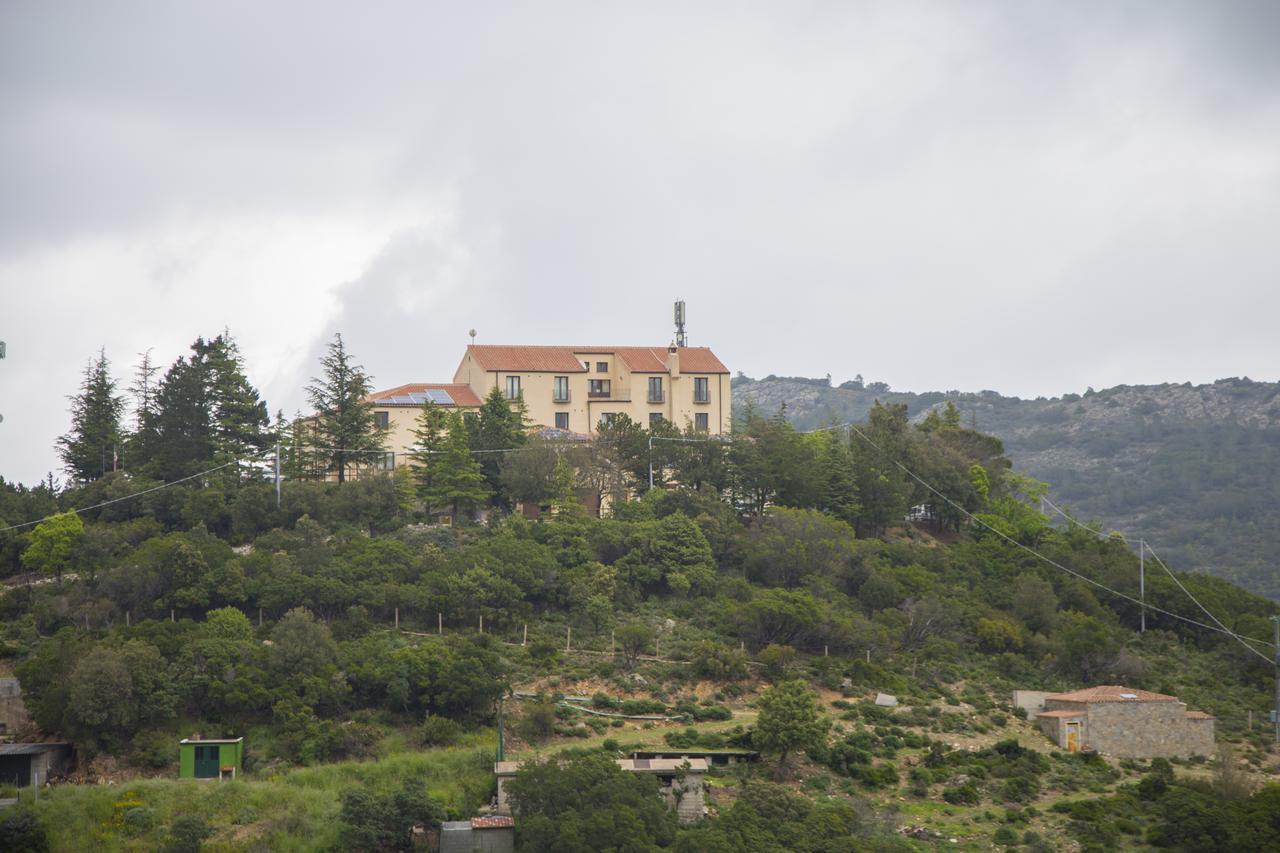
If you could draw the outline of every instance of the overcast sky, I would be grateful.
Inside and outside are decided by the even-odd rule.
[[[0,371],[0,476],[31,483],[59,466],[53,447],[86,360],[104,346],[123,387],[141,351],[168,365],[197,337],[231,328],[271,409],[297,410],[323,344],[337,330],[380,385],[450,379],[473,327],[482,343],[667,344],[673,299],[687,300],[690,343],[712,346],[733,372],[872,378],[906,390],[961,389],[1048,396],[1117,384],[1280,376],[1280,3],[1262,2],[622,3],[79,3],[8,0],[0,5],[0,338],[9,343]]]

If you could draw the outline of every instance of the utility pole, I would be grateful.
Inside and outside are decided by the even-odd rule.
[[[275,445],[275,453],[274,468],[275,478],[276,506],[278,510],[281,505],[281,489],[280,466],[280,443],[277,441]]]
[[[651,492],[654,486],[654,477],[652,453],[653,449],[653,437],[651,433],[648,439],[648,488]]]
[[[1146,613],[1145,592],[1145,540],[1140,540],[1140,599],[1142,605],[1140,609],[1141,628],[1141,632],[1145,633],[1145,617]]]
[[[1280,616],[1273,616],[1275,651],[1276,679],[1275,693],[1274,742],[1280,745]]]

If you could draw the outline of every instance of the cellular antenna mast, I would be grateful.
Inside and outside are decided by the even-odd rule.
[[[683,347],[687,346],[687,337],[685,331],[686,314],[685,303],[683,300],[677,300],[674,305],[674,318],[676,333],[676,338],[675,342],[677,347]]]

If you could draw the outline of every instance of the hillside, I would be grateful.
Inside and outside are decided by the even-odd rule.
[[[1146,539],[1172,567],[1215,574],[1271,598],[1280,598],[1280,576],[1271,557],[1280,549],[1280,384],[1227,378],[1208,385],[1123,386],[1048,399],[1007,397],[993,391],[912,393],[830,385],[827,380],[770,376],[760,381],[741,376],[734,380],[735,406],[753,405],[762,413],[772,413],[785,403],[788,419],[801,430],[831,422],[864,420],[875,400],[906,405],[913,422],[950,399],[959,407],[964,423],[1001,438],[1016,469],[1049,483],[1051,500],[1081,518]]]

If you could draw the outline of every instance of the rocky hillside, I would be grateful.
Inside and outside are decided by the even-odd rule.
[[[769,376],[761,381],[739,376],[734,382],[735,408],[750,404],[767,413],[785,404],[788,417],[800,429],[864,418],[875,401],[906,404],[913,419],[922,418],[929,410],[954,399],[966,422],[1002,438],[1018,469],[1051,484],[1050,498],[1079,517],[1147,539],[1171,567],[1207,571],[1274,598],[1280,597],[1280,453],[1280,384],[1227,378],[1208,385],[1124,386],[1055,398],[1019,399],[992,391],[905,393],[847,383],[835,388],[826,380]]]

